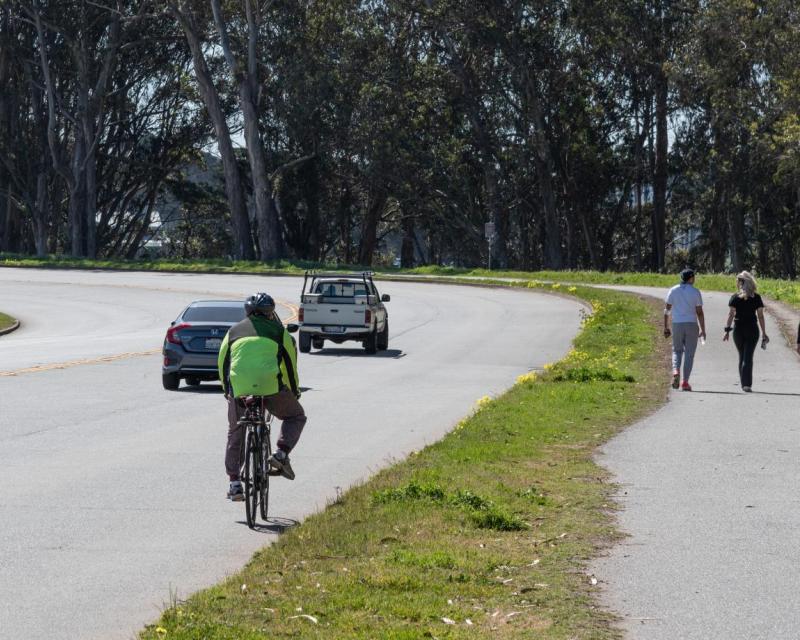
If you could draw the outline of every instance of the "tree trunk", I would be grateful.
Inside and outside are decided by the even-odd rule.
[[[400,261],[402,268],[413,268],[415,255],[414,242],[415,231],[414,226],[414,221],[413,217],[409,216],[403,220],[403,238],[401,246]]]
[[[377,231],[379,219],[385,207],[388,197],[384,190],[381,188],[368,204],[362,227],[358,253],[358,264],[368,266],[372,265],[375,251],[377,247]]]
[[[656,271],[663,272],[665,267],[666,233],[666,198],[668,174],[668,125],[667,116],[668,82],[663,66],[659,65],[656,70],[655,86],[656,114],[656,141],[653,189],[653,242],[654,266]]]
[[[218,143],[218,149],[222,160],[226,194],[230,210],[234,246],[233,254],[235,259],[253,260],[254,254],[249,217],[243,193],[241,178],[230,133],[220,101],[219,95],[215,86],[203,52],[199,34],[191,14],[179,8],[175,2],[169,2],[169,7],[172,14],[180,23],[186,37],[192,56],[196,79],[205,106],[214,127]]]

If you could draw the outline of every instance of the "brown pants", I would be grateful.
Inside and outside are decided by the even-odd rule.
[[[265,397],[265,408],[282,422],[279,439],[276,447],[288,453],[294,448],[298,441],[307,419],[302,406],[288,388],[284,388],[276,394]],[[228,398],[228,419],[229,425],[225,461],[226,471],[231,479],[238,479],[244,455],[244,441],[245,429],[237,423],[244,414],[244,407],[240,401]]]

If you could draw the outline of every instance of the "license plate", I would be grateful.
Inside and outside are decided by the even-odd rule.
[[[344,332],[344,327],[338,326],[323,326],[323,331],[327,333],[340,333]]]
[[[219,350],[221,345],[222,340],[218,338],[209,338],[205,340],[205,350]]]

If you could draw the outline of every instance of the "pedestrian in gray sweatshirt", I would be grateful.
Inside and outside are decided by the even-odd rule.
[[[702,297],[700,291],[694,287],[695,273],[692,269],[686,269],[681,272],[681,283],[671,288],[665,300],[664,319],[664,337],[672,337],[672,387],[676,389],[680,388],[684,391],[692,391],[689,380],[692,371],[694,358],[698,340],[706,337]]]

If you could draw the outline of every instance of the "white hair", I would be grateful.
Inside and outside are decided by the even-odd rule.
[[[746,299],[754,297],[757,291],[757,283],[753,276],[748,271],[743,271],[737,275],[737,285],[740,291],[739,297]]]

